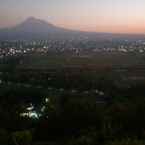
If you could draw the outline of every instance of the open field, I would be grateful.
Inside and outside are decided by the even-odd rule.
[[[68,66],[69,67],[74,66],[87,67],[85,66],[95,67],[112,66],[116,65],[119,66],[130,66],[143,65],[145,62],[145,54],[141,54],[127,53],[128,54],[122,53],[99,53],[95,54],[90,54],[86,56],[87,55],[76,55],[64,54],[60,55],[54,54],[31,54],[25,57],[21,65],[22,67],[35,68],[42,69],[40,68],[55,67],[64,67]]]

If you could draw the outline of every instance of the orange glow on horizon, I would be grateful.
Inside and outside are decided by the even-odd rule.
[[[66,28],[77,30],[88,31],[102,32],[125,33],[145,33],[145,0],[27,0],[23,1],[17,0],[3,0],[0,5],[0,28],[12,26],[22,22],[26,19],[31,16],[44,20],[55,25],[59,27],[60,26]]]
[[[139,19],[134,17],[134,19],[128,18],[128,21],[123,23],[124,22],[120,23],[120,21],[115,21],[107,20],[105,19],[100,22],[96,22],[98,21],[90,18],[87,18],[83,19],[74,22],[74,21],[70,19],[71,20],[64,20],[60,22],[60,21],[57,22],[56,20],[55,24],[56,22],[56,26],[60,26],[66,28],[76,30],[86,31],[97,32],[103,32],[120,33],[136,33],[136,34],[140,33],[145,34],[145,19]]]
[[[74,24],[75,25],[71,24],[61,24],[56,26],[60,26],[64,28],[75,30],[85,31],[92,32],[104,32],[119,33],[130,33],[134,34],[132,33],[139,34],[137,33],[145,34],[145,24],[144,27],[139,25],[133,26],[125,25],[127,26],[123,25],[125,26],[107,26],[101,25],[103,26],[98,25],[94,26],[85,26]]]

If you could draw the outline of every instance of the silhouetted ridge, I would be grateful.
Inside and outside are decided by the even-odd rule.
[[[74,38],[76,39],[81,37],[87,37],[91,39],[102,39],[100,40],[109,39],[113,38],[111,39],[118,38],[116,39],[125,38],[143,38],[141,37],[145,38],[144,35],[127,35],[119,34],[105,33],[89,32],[85,32],[73,30],[71,30],[59,27],[56,26],[43,20],[37,19],[33,17],[29,17],[23,22],[19,24],[14,27],[0,30],[0,40],[25,40],[44,39],[70,39]]]

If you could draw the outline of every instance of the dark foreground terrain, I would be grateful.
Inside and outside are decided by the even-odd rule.
[[[74,55],[64,54],[59,55],[51,53],[49,54],[34,53],[11,57],[10,56],[0,59],[0,144],[3,145],[13,144],[18,145],[28,145],[32,144],[45,145],[101,145],[145,145],[145,54],[131,53],[113,53],[101,52],[96,54],[81,55],[73,54]]]

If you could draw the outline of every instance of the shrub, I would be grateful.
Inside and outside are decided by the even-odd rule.
[[[141,140],[131,139],[125,139],[121,140],[116,140],[109,143],[108,145],[145,145],[145,141]]]
[[[14,132],[12,135],[13,141],[15,144],[16,145],[30,145],[32,141],[32,133],[29,131],[16,131],[18,132]]]
[[[4,129],[0,129],[0,145],[8,144],[9,138],[8,132]]]

